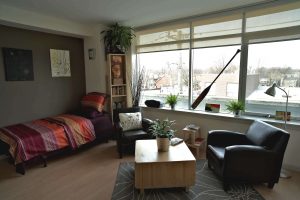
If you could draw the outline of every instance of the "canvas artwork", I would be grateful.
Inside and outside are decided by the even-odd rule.
[[[205,111],[209,112],[218,113],[220,110],[220,104],[212,104],[206,103],[205,107]]]
[[[34,79],[33,66],[33,59],[32,50],[28,50],[12,48],[2,48],[3,52],[3,56],[5,69],[5,75],[6,81],[33,81]]]
[[[50,49],[50,53],[51,67],[52,77],[69,77],[71,76],[70,59],[70,52],[67,50],[62,50]]]
[[[123,84],[123,80],[122,76],[123,76],[122,68],[124,63],[123,64],[122,56],[118,55],[113,55],[111,58],[111,67],[112,79],[112,83],[115,85],[119,84]]]

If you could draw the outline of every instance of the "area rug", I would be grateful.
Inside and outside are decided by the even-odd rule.
[[[240,185],[231,185],[229,190],[226,193],[223,189],[222,182],[218,179],[216,177],[212,171],[208,168],[206,160],[198,160],[196,167],[196,182],[195,186],[189,188],[191,189],[187,193],[184,188],[175,188],[153,189],[146,189],[143,195],[134,186],[134,163],[130,162],[121,163],[118,172],[115,185],[112,196],[111,200],[172,200],[201,200],[243,200],[263,200],[264,198],[250,185],[238,184]]]

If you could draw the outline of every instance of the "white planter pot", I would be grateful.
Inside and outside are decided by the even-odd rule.
[[[169,151],[169,144],[170,142],[168,138],[161,138],[157,137],[156,139],[157,141],[157,145],[158,151],[162,152],[166,152]]]
[[[235,117],[240,117],[241,113],[241,110],[237,110],[239,111],[234,111],[233,113]]]

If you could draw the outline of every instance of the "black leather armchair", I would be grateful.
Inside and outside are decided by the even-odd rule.
[[[246,132],[245,134],[223,130],[217,130],[209,131],[207,142],[207,149],[206,154],[208,161],[208,165],[223,181],[225,191],[232,182],[257,183],[268,183],[268,188],[273,188],[274,184],[278,182],[285,150],[289,139],[289,134],[285,131],[261,121],[254,121]]]
[[[142,117],[142,128],[133,130],[123,131],[123,130],[120,124],[119,113],[132,113],[139,112],[142,110],[138,107],[135,107],[131,108],[127,108],[114,110],[114,123],[116,130],[117,147],[118,149],[119,157],[122,158],[124,153],[127,147],[127,151],[130,148],[134,148],[135,144],[135,141],[141,139],[149,139],[153,138],[152,134],[150,133],[149,128],[152,122],[152,120],[145,118]]]

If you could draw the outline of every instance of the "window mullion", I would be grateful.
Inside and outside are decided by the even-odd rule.
[[[244,103],[245,105],[246,91],[247,71],[248,50],[248,46],[246,41],[245,34],[246,26],[246,22],[245,13],[243,13],[242,24],[242,38],[241,42],[242,42],[241,48],[240,65],[239,83],[238,100]]]

